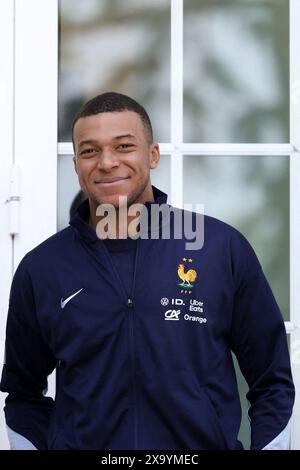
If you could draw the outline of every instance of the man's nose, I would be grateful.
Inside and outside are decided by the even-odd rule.
[[[98,170],[106,171],[110,171],[111,169],[119,166],[119,162],[117,156],[113,151],[108,149],[106,150],[103,149],[100,157],[98,160],[97,166]]]

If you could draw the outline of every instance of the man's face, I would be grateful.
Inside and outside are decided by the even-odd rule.
[[[116,112],[103,113],[82,118],[77,121],[74,128],[74,138],[75,154],[74,161],[81,188],[87,195],[93,205],[108,203],[118,207],[119,203],[119,196],[127,196],[129,205],[137,202],[142,203],[151,198],[152,192],[149,171],[157,166],[159,159],[159,149],[157,144],[150,144],[142,121],[139,115],[132,111]]]

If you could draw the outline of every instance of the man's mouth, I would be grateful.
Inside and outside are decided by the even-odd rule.
[[[95,184],[99,185],[108,186],[118,184],[130,178],[128,177],[115,177],[111,178],[102,178],[98,180],[95,181]]]

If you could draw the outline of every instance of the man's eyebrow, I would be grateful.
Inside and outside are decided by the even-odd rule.
[[[129,133],[127,134],[116,136],[112,139],[117,140],[125,138],[129,138],[137,140],[136,139],[136,137],[132,134]]]
[[[86,144],[95,144],[96,142],[96,140],[89,139],[87,140],[83,140],[79,142],[78,147],[79,147]]]
[[[118,140],[126,138],[137,140],[135,136],[133,134],[127,133],[129,134],[124,134],[113,137],[112,140]],[[92,144],[90,145],[97,144],[97,141],[92,139],[86,139],[88,140],[83,140],[79,142],[78,147],[80,147],[83,145],[87,145]]]

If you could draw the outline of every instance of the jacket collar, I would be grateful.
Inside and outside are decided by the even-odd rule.
[[[77,233],[87,241],[94,243],[100,240],[98,237],[95,230],[89,225],[89,221],[90,211],[88,198],[79,205],[74,215],[71,219],[69,223],[76,231]],[[168,198],[167,194],[163,192],[154,186],[152,186],[153,191],[154,201],[148,201],[144,204],[149,211],[151,204],[165,204]]]

